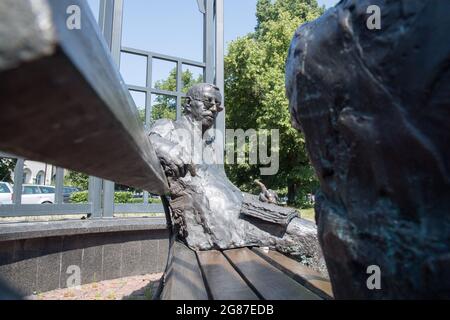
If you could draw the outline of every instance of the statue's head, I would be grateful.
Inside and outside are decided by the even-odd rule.
[[[212,84],[200,83],[192,86],[187,93],[184,109],[185,114],[191,117],[195,121],[201,121],[203,130],[206,130],[212,127],[216,118],[218,113],[223,110],[222,104],[222,97],[218,87]]]

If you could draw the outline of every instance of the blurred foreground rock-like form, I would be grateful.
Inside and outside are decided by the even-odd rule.
[[[286,83],[293,125],[304,132],[310,157],[320,180],[321,188],[316,197],[316,216],[320,240],[336,298],[396,299],[401,298],[450,298],[450,16],[450,1],[399,0],[395,1],[367,0],[344,0],[317,20],[299,27],[292,42],[286,66]],[[369,30],[366,26],[368,5],[378,5],[381,9],[381,30]],[[381,290],[369,290],[367,268],[372,265],[379,266],[381,273]]]

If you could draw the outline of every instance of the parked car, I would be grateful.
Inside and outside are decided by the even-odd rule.
[[[50,204],[55,203],[55,187],[51,186],[35,185],[31,185],[25,184],[27,185],[23,185],[22,192],[22,204]]]
[[[134,192],[132,196],[133,199],[138,199],[143,198],[143,192]]]
[[[72,193],[79,192],[80,190],[76,187],[68,186],[64,186],[63,189],[63,202],[65,203],[69,203],[70,201],[70,197]]]
[[[9,183],[5,182],[0,182],[0,205],[3,204],[12,204],[13,190],[12,186]]]

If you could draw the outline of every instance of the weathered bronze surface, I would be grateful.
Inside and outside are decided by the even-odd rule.
[[[450,34],[450,1],[430,1],[414,0],[402,1],[344,0],[315,21],[302,25],[296,32],[291,45],[286,67],[286,83],[293,126],[304,132],[310,157],[320,181],[321,188],[316,197],[316,211],[319,235],[336,298],[450,298]],[[370,30],[366,26],[368,5],[377,4],[381,10],[381,30]],[[380,289],[368,289],[376,282],[366,270],[373,264],[380,268]]]
[[[259,200],[263,202],[274,203],[272,204],[277,204],[279,200],[279,198],[277,194],[274,190],[268,189],[263,183],[258,180],[253,181],[261,188],[261,191],[259,195]]]
[[[222,167],[215,159],[214,131],[210,130],[218,113],[222,110],[220,92],[215,86],[208,84],[199,84],[193,86],[188,93],[183,116],[177,121],[162,119],[157,121],[151,129],[150,138],[168,178],[170,190],[170,205],[173,219],[180,235],[190,247],[196,250],[225,249],[249,246],[270,246],[282,252],[291,254],[318,270],[326,272],[316,233],[316,227],[313,223],[297,217],[296,211],[269,203],[261,202],[258,197],[244,194],[228,180]],[[197,134],[201,137],[203,132],[203,138],[200,142],[200,147],[195,143]],[[204,155],[200,162],[194,159],[199,153]]]

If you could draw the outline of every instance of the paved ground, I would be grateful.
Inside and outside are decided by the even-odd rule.
[[[122,278],[83,285],[78,288],[60,289],[34,295],[27,297],[27,299],[36,300],[128,300],[151,300],[154,293],[156,292],[162,273],[158,273],[156,274],[151,274]]]

